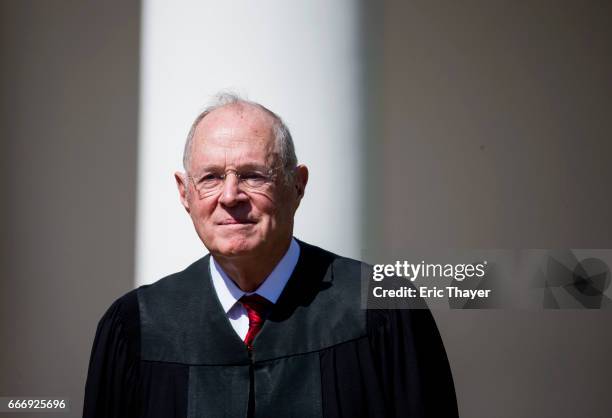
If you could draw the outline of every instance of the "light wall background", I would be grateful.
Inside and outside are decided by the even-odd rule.
[[[173,2],[154,0],[143,3],[141,95],[139,150],[139,178],[137,221],[136,284],[149,283],[184,268],[206,252],[179,200],[173,173],[181,168],[183,145],[192,121],[219,90],[232,90],[265,105],[283,118],[292,132],[299,161],[310,168],[310,177],[305,197],[296,217],[295,236],[353,258],[359,255],[361,189],[358,182],[361,138],[359,128],[361,87],[360,83],[359,3],[347,0],[329,2],[324,0],[291,2],[280,0],[257,2],[243,0],[235,2],[203,1]]]
[[[285,118],[294,135],[299,158],[311,167],[311,181],[297,219],[296,236],[351,257],[372,246],[408,247],[412,245],[494,248],[610,248],[612,124],[612,37],[610,5],[599,2],[558,1],[514,2],[495,1],[269,2],[104,2],[7,0],[0,2],[0,190],[2,194],[0,209],[0,395],[67,396],[73,400],[73,417],[80,415],[89,352],[98,319],[113,300],[131,288],[181,268],[205,253],[177,199],[172,173],[180,168],[182,147],[189,125],[211,95],[221,88],[233,89],[269,106]],[[608,417],[612,407],[607,388],[612,372],[608,356],[612,351],[611,314],[605,311],[435,311],[453,370],[462,417]]]

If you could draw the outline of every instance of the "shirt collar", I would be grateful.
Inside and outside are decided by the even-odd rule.
[[[283,257],[270,274],[255,291],[247,294],[255,293],[265,298],[275,304],[293,272],[298,261],[300,253],[300,247],[296,240],[292,238],[289,248]],[[228,313],[229,311],[241,297],[247,293],[241,290],[227,274],[223,270],[211,255],[210,271],[213,284],[219,300],[225,312]]]

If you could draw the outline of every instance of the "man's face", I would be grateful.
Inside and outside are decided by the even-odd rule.
[[[302,172],[306,167],[297,168],[297,181],[288,184],[285,180],[275,146],[272,117],[258,108],[246,105],[230,105],[215,110],[202,119],[195,129],[188,172],[192,179],[176,174],[182,203],[190,215],[200,239],[213,255],[230,257],[248,254],[255,256],[278,253],[279,249],[286,248],[292,235],[294,214],[299,204],[307,179]],[[235,173],[245,174],[256,173],[266,173],[270,175],[263,186],[251,188],[239,180]],[[225,179],[217,190],[202,190],[199,180],[206,176],[218,177],[225,174]]]

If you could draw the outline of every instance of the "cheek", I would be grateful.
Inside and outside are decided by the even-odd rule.
[[[270,227],[275,228],[282,228],[282,226],[287,224],[293,217],[292,201],[290,196],[285,193],[277,196],[273,196],[262,204],[261,210],[269,216],[269,220],[271,224]]]
[[[260,215],[273,215],[276,213],[278,205],[277,203],[277,198],[274,194],[270,193],[265,193],[261,192],[259,193],[252,193],[250,196],[249,202],[251,206],[251,212]]]
[[[203,225],[210,221],[212,214],[214,210],[214,205],[202,201],[198,201],[195,205],[190,206],[192,210],[191,210],[190,214],[195,226]]]

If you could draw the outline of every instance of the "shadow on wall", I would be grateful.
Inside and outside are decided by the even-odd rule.
[[[442,2],[385,0],[382,15],[377,97],[378,109],[378,165],[371,172],[377,175],[378,195],[366,219],[378,219],[379,241],[389,248],[480,248],[545,249],[559,248],[612,249],[612,207],[611,120],[612,75],[612,6],[609,2],[551,1],[519,2],[486,1]],[[536,312],[497,310],[458,310],[435,313],[453,370],[462,417],[609,417],[612,403],[606,392],[611,373],[609,355],[612,345],[610,310],[586,309],[579,311],[560,310]],[[593,262],[586,271],[569,270],[569,277],[589,278],[569,290],[584,308],[599,303],[596,292],[609,286],[601,267]]]
[[[73,1],[49,2],[15,0],[0,2],[0,36],[2,60],[0,108],[2,142],[0,146],[2,201],[0,215],[2,226],[0,287],[0,394],[5,395],[70,397],[73,416],[80,416],[86,371],[96,323],[110,302],[133,286],[134,229],[137,147],[140,5],[138,1],[82,2]]]

